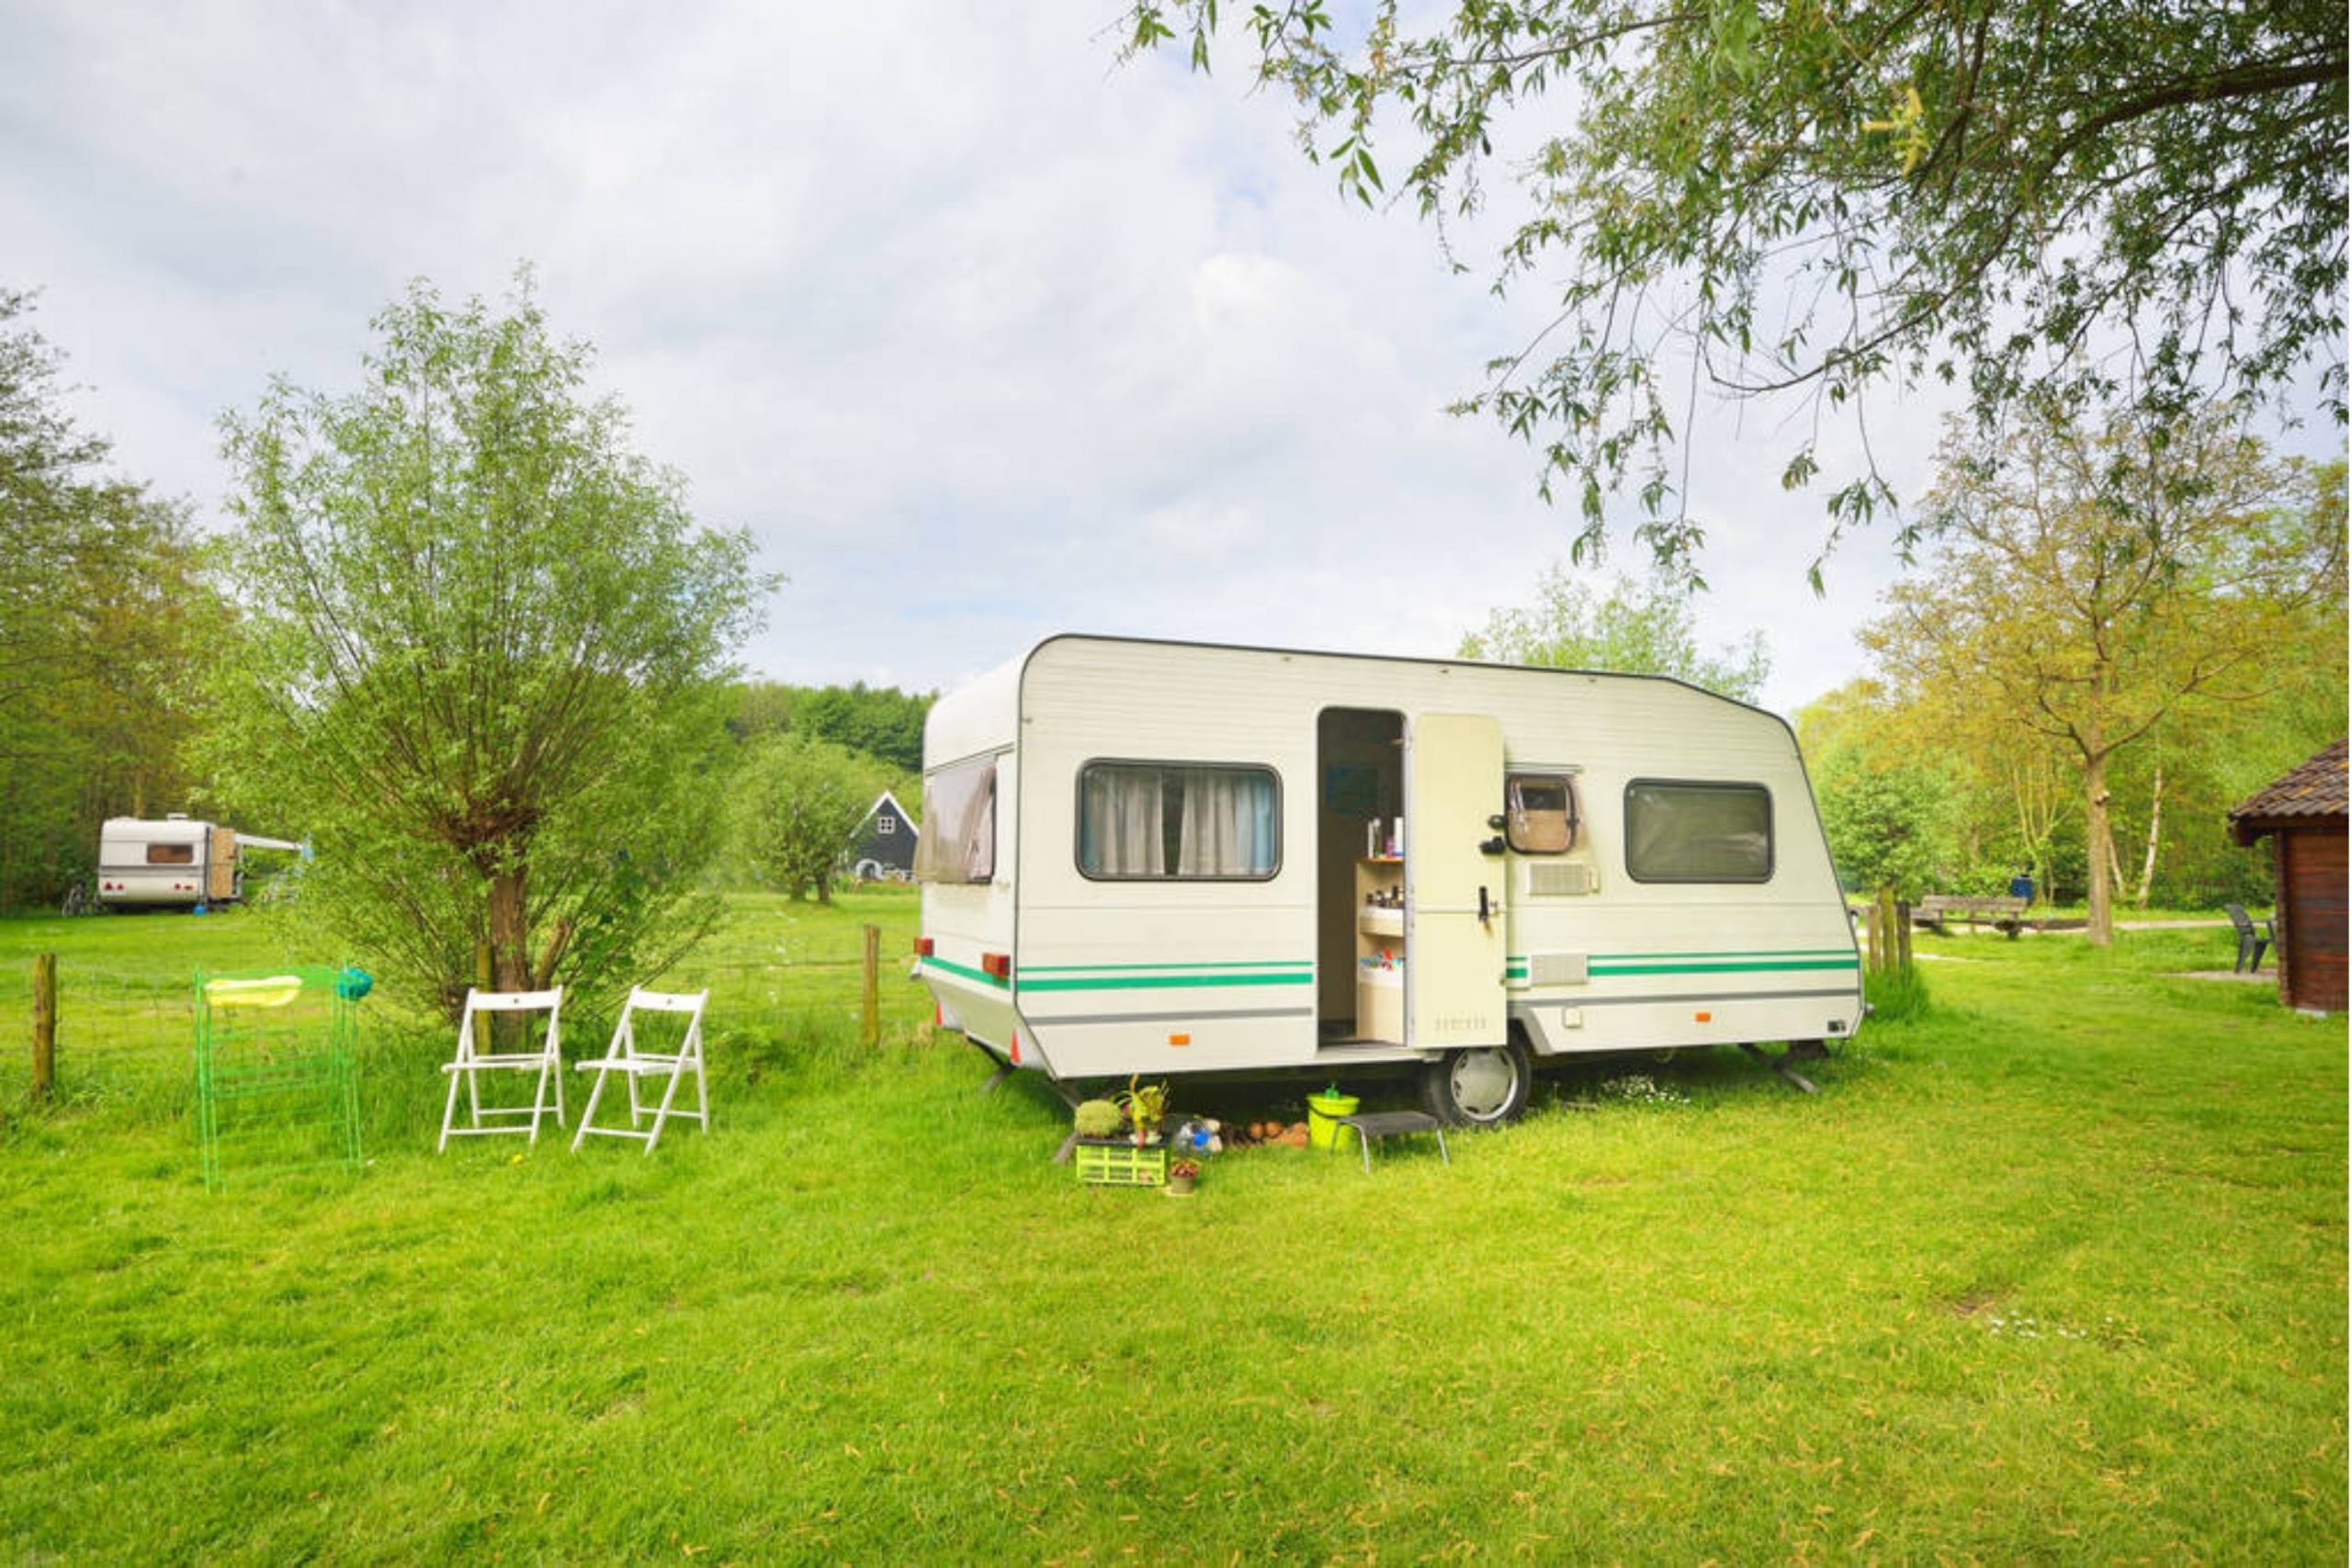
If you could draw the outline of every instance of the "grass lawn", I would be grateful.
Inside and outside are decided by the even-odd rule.
[[[980,1057],[924,1030],[928,1003],[902,978],[913,900],[872,894],[829,912],[747,898],[696,963],[714,989],[714,1134],[674,1126],[660,1150],[486,1139],[433,1155],[445,1040],[390,1011],[365,1013],[368,1170],[203,1191],[188,1118],[187,970],[337,959],[251,916],[0,922],[0,1020],[16,1041],[30,952],[58,948],[67,980],[62,1108],[25,1111],[21,1061],[0,1061],[0,1228],[15,1255],[0,1283],[10,1369],[0,1393],[0,1551],[26,1561],[811,1560],[1917,1560],[2124,1559],[2342,1562],[2346,1555],[2346,1030],[2280,1012],[2269,987],[2171,977],[2231,965],[2227,929],[2129,932],[2105,953],[2075,938],[1921,937],[1934,1007],[1917,1020],[1870,1027],[1799,1096],[1736,1054],[1583,1066],[1557,1077],[1518,1127],[1374,1162],[1267,1148],[1220,1156],[1192,1201],[1083,1187],[1047,1160],[1068,1120],[1057,1100],[1021,1083],[983,1099]],[[858,924],[883,924],[888,1038],[877,1052],[856,1043]],[[1216,1095],[1236,1115],[1295,1109],[1296,1085]]]

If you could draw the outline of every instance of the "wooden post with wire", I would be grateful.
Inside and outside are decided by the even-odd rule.
[[[866,924],[863,928],[862,1021],[864,1043],[870,1048],[878,1046],[880,1040],[879,991],[879,974],[880,928],[874,924]]]
[[[54,1098],[55,1041],[58,1013],[57,996],[57,956],[52,951],[37,954],[34,961],[30,1092],[34,1100],[45,1101]]]

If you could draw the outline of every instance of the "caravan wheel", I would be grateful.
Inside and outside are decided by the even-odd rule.
[[[1532,1065],[1524,1046],[1515,1040],[1502,1046],[1455,1051],[1424,1066],[1421,1086],[1424,1103],[1430,1112],[1449,1124],[1458,1126],[1492,1126],[1515,1119],[1527,1108],[1532,1089]]]

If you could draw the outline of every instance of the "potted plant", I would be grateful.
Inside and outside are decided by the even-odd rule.
[[[1136,1078],[1131,1077],[1129,1089],[1119,1096],[1118,1102],[1125,1114],[1132,1141],[1138,1147],[1156,1145],[1161,1142],[1166,1113],[1167,1091],[1164,1085],[1140,1086]]]
[[[1169,1166],[1167,1191],[1170,1196],[1190,1196],[1193,1192],[1200,1172],[1200,1160],[1192,1155],[1183,1155],[1174,1159]]]

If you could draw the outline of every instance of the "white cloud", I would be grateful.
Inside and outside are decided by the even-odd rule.
[[[57,6],[2,0],[0,220],[12,284],[44,288],[39,327],[69,354],[85,423],[114,436],[123,466],[217,513],[219,413],[253,406],[274,372],[322,389],[354,383],[369,317],[417,275],[454,296],[503,292],[517,262],[534,263],[556,328],[600,346],[599,383],[630,406],[642,450],[688,475],[700,515],[757,535],[767,565],[792,575],[748,661],[782,679],[947,684],[1066,627],[1441,654],[1564,551],[1576,520],[1534,500],[1534,456],[1493,428],[1441,412],[1541,317],[1540,291],[1498,306],[1478,276],[1452,276],[1432,234],[1403,214],[1365,215],[1294,150],[1288,106],[1246,89],[1239,61],[1204,80],[1172,55],[1118,66],[1105,8],[1076,0],[1007,8],[563,5]],[[1717,521],[1702,629],[1716,642],[1764,626],[1781,668],[1773,700],[1803,701],[1851,671],[1848,631],[1888,572],[1883,539],[1849,544],[1817,604],[1799,576],[1822,527],[1818,496],[1780,492],[1783,434],[1720,422],[1692,461],[1693,499]],[[1881,456],[1916,490],[1935,423],[1929,410],[1875,433]]]

